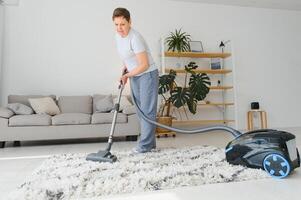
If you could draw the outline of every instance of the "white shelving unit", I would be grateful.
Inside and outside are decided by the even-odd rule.
[[[173,120],[173,125],[179,125],[218,124],[224,124],[236,128],[238,127],[237,114],[237,108],[235,80],[235,71],[231,44],[227,44],[227,45],[223,52],[174,52],[166,51],[165,49],[164,39],[161,39],[161,61],[160,74],[168,73],[171,68],[177,72],[177,77],[176,81],[181,85],[181,74],[185,75],[184,65],[186,65],[191,61],[196,62],[199,67],[194,71],[201,73],[206,73],[210,78],[211,82],[210,91],[205,100],[199,103],[196,115],[192,115],[187,108],[188,119],[179,118],[179,114],[176,120]],[[210,68],[210,62],[211,58],[221,58],[221,69],[214,70]],[[220,85],[217,85],[217,80],[220,80]],[[179,109],[177,113],[182,113],[181,109]],[[180,116],[186,116],[183,112]]]

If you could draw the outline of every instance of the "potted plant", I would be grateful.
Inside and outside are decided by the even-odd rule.
[[[178,108],[187,106],[189,110],[192,114],[196,114],[198,101],[204,100],[209,92],[209,87],[211,84],[210,79],[207,74],[203,73],[196,73],[194,70],[198,68],[195,62],[191,62],[187,65],[185,65],[185,80],[183,86],[179,86],[175,80],[177,75],[175,70],[170,70],[169,74],[164,74],[159,77],[159,87],[158,91],[159,95],[161,95],[163,102],[159,110],[158,117],[158,121],[164,123],[166,122],[166,125],[171,126],[172,122],[171,107],[172,105]]]
[[[171,51],[176,51],[181,52],[190,51],[190,46],[189,42],[191,41],[190,35],[185,32],[181,32],[181,29],[177,30],[177,28],[174,33],[172,32],[170,32],[170,36],[166,38],[166,40],[165,41],[168,46],[168,51],[173,50]]]

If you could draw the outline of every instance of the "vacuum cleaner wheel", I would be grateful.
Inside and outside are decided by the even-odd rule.
[[[284,156],[277,154],[272,153],[268,155],[267,155],[264,160],[263,162],[263,166],[266,172],[270,174],[272,177],[277,178],[284,178],[290,174],[291,169],[290,165],[288,161]]]

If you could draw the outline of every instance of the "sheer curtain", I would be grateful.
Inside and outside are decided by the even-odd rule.
[[[2,86],[3,84],[2,79],[3,81],[3,72],[2,74],[3,70],[2,71],[3,64],[3,45],[4,39],[3,41],[4,36],[3,38],[4,30],[4,7],[5,6],[1,5],[1,0],[0,1],[0,107],[3,103],[2,90],[3,90]]]

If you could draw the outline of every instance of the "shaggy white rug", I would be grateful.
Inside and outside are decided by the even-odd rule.
[[[41,166],[33,172],[31,176],[10,195],[10,199],[40,199],[54,200],[57,199],[76,199],[103,196],[116,194],[168,189],[185,186],[193,186],[205,184],[259,179],[268,177],[264,171],[255,169],[250,169],[240,166],[234,166],[227,163],[225,159],[224,149],[208,146],[195,146],[195,147],[159,149],[151,153],[139,154],[134,154],[129,151],[125,152],[112,152],[118,157],[118,161],[112,164],[108,163],[97,163],[85,160],[86,154],[71,154],[55,155],[45,160]]]

